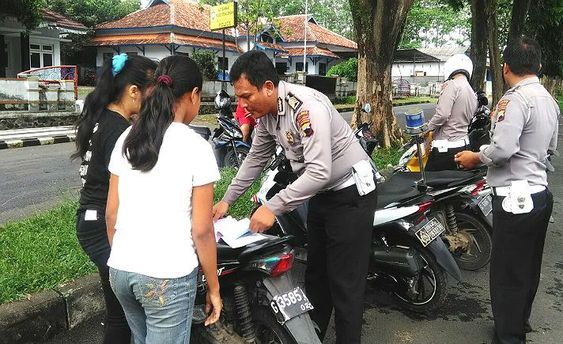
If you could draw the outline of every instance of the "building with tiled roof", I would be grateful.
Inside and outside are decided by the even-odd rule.
[[[46,10],[41,10],[42,19],[38,27],[32,30],[28,31],[24,25],[18,21],[16,17],[9,14],[0,17],[0,78],[6,77],[11,78],[15,77],[19,73],[34,68],[38,68],[61,65],[60,48],[61,42],[66,40],[65,36],[69,33],[74,33],[83,34],[87,32],[87,28],[82,24],[69,19],[57,13]]]
[[[150,0],[145,8],[130,14],[121,19],[101,24],[95,28],[95,36],[90,44],[97,47],[97,66],[100,67],[105,59],[117,53],[140,54],[159,60],[169,55],[178,54],[190,55],[200,49],[212,50],[216,53],[218,66],[222,66],[222,32],[214,32],[210,30],[209,23],[210,6],[200,4],[195,0]],[[306,68],[309,74],[325,74],[329,67],[344,58],[357,55],[357,44],[319,25],[311,15],[307,17],[306,27],[307,31],[305,36],[305,15],[297,15],[275,18],[275,25],[269,23],[256,37],[245,32],[241,26],[225,30],[227,72],[238,56],[246,50],[255,48],[265,51],[275,63],[279,73],[293,72],[303,70],[303,56],[306,51]]]

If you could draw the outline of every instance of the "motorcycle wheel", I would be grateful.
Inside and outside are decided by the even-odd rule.
[[[416,287],[415,293],[407,291],[410,287],[409,281],[405,278],[401,278],[398,282],[402,290],[393,293],[394,297],[402,308],[418,313],[428,314],[442,306],[445,301],[447,293],[447,282],[444,270],[439,266],[434,257],[429,251],[418,244],[414,244],[409,246],[419,252],[425,264],[420,274],[415,281]]]
[[[455,212],[458,229],[460,232],[468,235],[470,239],[470,246],[468,250],[460,254],[455,254],[453,255],[460,269],[465,270],[473,271],[481,269],[489,263],[491,257],[492,247],[492,239],[489,232],[482,222],[473,215],[461,212]]]
[[[223,165],[225,167],[230,167],[239,168],[246,156],[248,155],[249,149],[245,147],[239,147],[241,148],[237,148],[237,154],[235,154],[235,150],[229,149],[225,155]]]
[[[258,306],[253,308],[252,312],[256,330],[256,334],[257,344],[296,344],[296,342],[288,331],[280,324],[272,313],[268,308],[262,306]]]

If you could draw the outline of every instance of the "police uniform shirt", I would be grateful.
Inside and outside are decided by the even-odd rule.
[[[480,152],[480,160],[489,167],[487,177],[488,183],[493,187],[509,186],[512,180],[527,180],[530,185],[540,185],[547,186],[546,163],[548,150],[555,150],[557,146],[558,125],[560,112],[556,102],[543,86],[539,82],[537,76],[524,79],[507,91],[498,103],[492,115],[494,126],[492,130],[491,144]]]
[[[463,77],[449,80],[443,84],[441,93],[437,105],[435,114],[428,123],[428,128],[434,131],[433,139],[438,140],[442,140],[455,141],[463,139],[467,136],[467,132],[469,124],[477,108],[478,103],[477,98],[467,79]]]
[[[313,89],[280,81],[278,85],[278,113],[262,116],[255,130],[255,134],[250,151],[228,189],[223,200],[231,204],[246,190],[259,175],[266,163],[274,153],[276,144],[282,146],[294,172],[300,175],[297,180],[269,200],[266,205],[274,214],[278,215],[291,210],[320,191],[336,188],[351,178],[352,165],[358,162],[369,158],[353,134],[352,130],[325,95]]]

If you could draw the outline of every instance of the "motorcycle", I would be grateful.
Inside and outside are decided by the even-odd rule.
[[[215,107],[218,111],[217,118],[219,126],[214,131],[212,138],[213,145],[215,154],[219,167],[233,167],[237,168],[241,166],[242,162],[247,155],[250,149],[250,145],[243,141],[243,137],[242,132],[233,117],[230,98],[226,91],[222,90],[217,95],[215,99]]]
[[[287,244],[292,238],[288,236],[282,238],[265,235],[265,240],[243,247],[234,249],[220,242],[217,245],[217,266],[223,304],[222,314],[218,323],[205,327],[204,323],[206,316],[205,309],[206,281],[201,271],[198,275],[197,290],[192,329],[191,343],[222,344],[272,343],[289,344],[321,343],[308,313],[313,308],[303,291],[293,281],[289,272],[292,268],[294,257],[293,249]]]
[[[404,186],[388,182],[378,184],[378,199],[375,208],[372,243],[368,279],[369,283],[392,294],[399,304],[404,308],[415,312],[430,313],[438,308],[444,303],[447,293],[446,272],[459,281],[461,277],[459,268],[439,235],[445,230],[439,220],[427,218],[427,213],[432,204],[432,198],[421,192],[400,193],[395,190]],[[267,233],[282,237],[293,235],[297,259],[306,262],[307,228],[306,224],[307,202],[292,211],[278,216],[275,224]],[[280,150],[269,166],[260,190],[253,198],[257,208],[297,178]]]

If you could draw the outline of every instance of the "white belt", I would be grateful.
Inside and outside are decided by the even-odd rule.
[[[436,148],[440,151],[446,150],[452,148],[458,148],[463,147],[469,145],[469,139],[465,136],[463,139],[455,141],[441,140],[436,140],[432,141],[432,148]]]
[[[493,194],[496,196],[500,196],[504,197],[508,196],[510,190],[510,186],[503,186],[501,187],[493,187]],[[544,191],[546,187],[542,185],[530,185],[529,188],[530,194],[533,194]]]
[[[356,184],[353,176],[351,177],[342,183],[337,186],[332,188],[331,191],[337,191]]]

